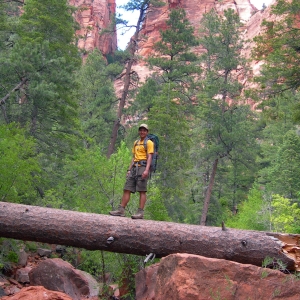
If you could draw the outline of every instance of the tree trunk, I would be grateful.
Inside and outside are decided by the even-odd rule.
[[[137,50],[138,41],[139,33],[141,29],[150,0],[145,0],[139,10],[140,14],[137,22],[136,29],[134,35],[130,40],[128,50],[129,48],[130,57],[125,70],[124,82],[124,86],[121,98],[119,104],[117,115],[117,119],[114,123],[111,137],[108,149],[107,156],[108,158],[112,155],[114,151],[120,125],[121,120],[126,102],[126,100],[130,87],[131,77],[132,71],[132,67],[135,61],[135,54]]]
[[[300,269],[300,256],[296,257],[299,248],[300,235],[291,235],[254,231],[229,229],[218,227],[211,227],[147,220],[133,220],[128,218],[63,210],[16,204],[5,202],[0,202],[0,237],[10,238],[29,241],[35,241],[53,244],[67,245],[92,250],[103,250],[113,252],[124,253],[144,256],[153,253],[159,258],[174,253],[189,253],[214,258],[231,260],[241,263],[260,266],[267,256],[285,263],[290,270]]]
[[[129,91],[130,83],[130,75],[133,63],[133,57],[128,63],[126,67],[124,83],[124,86],[121,98],[119,104],[117,115],[117,120],[115,120],[112,131],[112,133],[108,149],[107,155],[108,159],[113,153],[115,148],[115,146],[117,140],[118,132],[120,125],[121,119],[123,114],[123,110],[125,106],[127,96]]]
[[[209,184],[208,188],[206,192],[203,209],[202,212],[200,223],[200,225],[204,226],[206,225],[206,221],[208,210],[209,205],[211,196],[212,189],[214,184],[215,177],[218,163],[218,159],[215,159],[212,170],[209,180]]]

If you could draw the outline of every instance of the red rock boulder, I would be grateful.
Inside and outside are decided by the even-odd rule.
[[[0,298],[3,300],[72,300],[72,298],[65,294],[60,292],[50,291],[41,286],[32,286],[30,287],[24,288],[18,293],[13,296],[7,296]]]
[[[29,272],[30,285],[39,286],[43,286],[47,289],[54,291],[62,292],[70,296],[74,300],[79,300],[83,298],[89,298],[97,296],[99,293],[99,286],[96,280],[89,274],[82,271],[76,269],[69,263],[58,258],[52,259],[47,259],[39,263],[40,264]]]
[[[247,264],[242,264],[230,261],[219,259],[213,259],[195,255],[183,254],[173,254],[162,259],[160,263],[137,273],[136,278],[136,290],[137,300],[163,300],[167,299],[178,300],[199,300],[220,299],[235,300],[266,299],[299,300],[300,290],[299,281],[292,275],[286,275],[279,271],[259,267]]]

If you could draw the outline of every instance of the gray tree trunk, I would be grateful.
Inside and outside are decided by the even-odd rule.
[[[92,250],[103,250],[113,252],[124,253],[144,256],[154,252],[158,258],[174,253],[186,253],[256,265],[260,267],[267,255],[275,260],[279,260],[286,264],[288,269],[293,270],[300,266],[300,257],[296,258],[297,248],[299,252],[300,235],[293,235],[243,230],[230,229],[223,227],[213,227],[147,220],[133,220],[128,218],[63,210],[16,204],[5,202],[0,202],[0,237],[10,238],[29,241],[35,241],[53,244],[67,245]]]
[[[214,184],[216,172],[217,171],[218,159],[219,158],[215,159],[209,181],[209,185],[207,189],[205,197],[204,204],[200,221],[200,225],[205,226],[208,212],[212,190]]]

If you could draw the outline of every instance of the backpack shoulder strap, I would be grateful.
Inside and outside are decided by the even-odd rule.
[[[146,155],[147,153],[147,142],[149,138],[147,135],[144,140],[144,147],[146,151]]]
[[[144,141],[143,145],[147,153],[147,140],[148,140],[147,136],[144,140]],[[134,147],[138,146],[136,145],[142,140],[140,139],[136,140],[134,143]]]

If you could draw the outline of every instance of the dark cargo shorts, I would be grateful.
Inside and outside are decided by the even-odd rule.
[[[142,179],[142,174],[145,170],[145,166],[141,166],[137,168],[135,167],[132,168],[130,173],[127,178],[126,181],[124,188],[124,190],[128,190],[132,192],[132,193],[139,192],[147,192],[147,184],[148,178]],[[136,174],[136,169],[138,170],[138,174]]]

